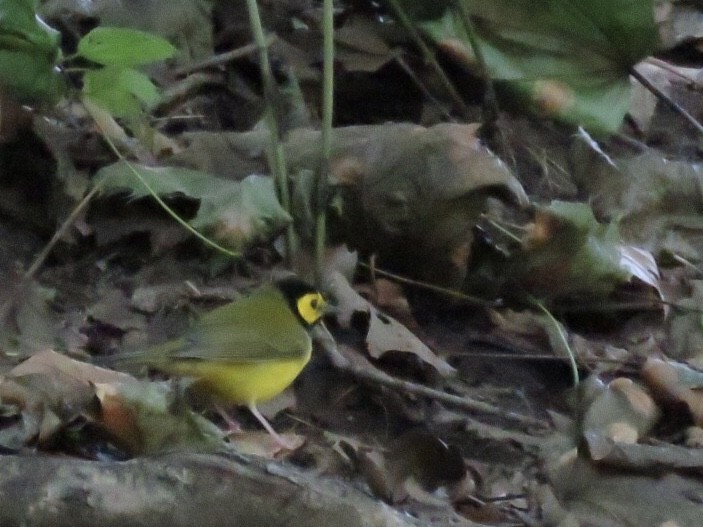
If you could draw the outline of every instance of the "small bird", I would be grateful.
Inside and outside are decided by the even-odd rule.
[[[219,409],[225,406],[245,405],[282,447],[290,448],[287,442],[276,432],[257,408],[257,403],[273,398],[291,384],[311,358],[312,342],[309,330],[320,321],[327,308],[327,302],[319,291],[297,278],[291,276],[260,287],[247,296],[206,313],[180,337],[145,350],[117,355],[110,361],[119,366],[146,366],[170,375],[192,378],[191,390],[206,397]]]

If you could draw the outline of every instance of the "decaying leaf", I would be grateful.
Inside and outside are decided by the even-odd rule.
[[[546,345],[558,355],[563,356],[565,352],[562,338],[560,334],[563,330],[560,324],[547,316],[543,313],[532,310],[517,311],[509,309],[496,310],[492,309],[487,312],[495,327],[494,332],[503,338],[514,343],[517,348],[523,347],[526,343],[537,349],[541,349]]]
[[[385,352],[396,351],[411,353],[424,362],[432,366],[441,374],[447,376],[455,373],[455,369],[436,355],[423,343],[404,326],[394,319],[383,314],[357,293],[353,289],[342,275],[338,273],[334,273],[327,283],[331,294],[337,303],[338,318],[341,325],[345,327],[350,327],[352,318],[356,314],[368,317],[368,329],[366,335],[367,352],[374,358],[380,358]]]
[[[48,350],[34,355],[14,368],[0,381],[0,401],[7,417],[9,408],[14,408],[16,419],[12,426],[5,426],[0,434],[0,444],[8,448],[18,448],[32,444],[43,446],[51,443],[58,433],[79,419],[99,427],[113,442],[130,455],[147,454],[186,449],[191,450],[212,450],[222,445],[222,433],[212,423],[188,410],[182,397],[176,395],[169,384],[139,381],[129,375],[71,359],[61,354]]]
[[[165,305],[174,305],[183,296],[185,285],[182,283],[166,282],[168,283],[149,285],[135,288],[131,296],[130,303],[130,307],[135,310],[142,313],[154,314]]]
[[[386,313],[392,316],[409,329],[415,329],[419,327],[412,312],[410,304],[405,294],[401,285],[393,281],[381,278],[377,278],[367,287],[359,288],[372,303]]]
[[[17,447],[34,443],[44,444],[51,440],[56,433],[79,416],[95,415],[96,408],[92,383],[113,381],[125,378],[124,374],[117,373],[74,360],[51,350],[47,350],[36,354],[18,365],[5,376],[0,383],[0,400],[5,407],[11,406],[15,408],[18,419],[13,427],[4,427],[1,440],[5,446]],[[4,441],[11,436],[16,443],[8,446]]]
[[[122,290],[116,288],[104,292],[94,305],[90,306],[87,310],[87,315],[92,319],[119,329],[121,331],[125,332],[136,329],[143,329],[146,325],[145,317],[141,313],[137,312],[133,309],[133,302],[125,294]]]
[[[533,294],[555,297],[573,294],[586,294],[592,297],[606,295],[636,276],[648,284],[656,283],[658,272],[652,258],[643,259],[646,253],[623,247],[616,223],[600,224],[587,204],[554,201],[548,207],[538,208],[533,225],[523,239],[523,251],[511,257],[510,276]]]
[[[615,166],[606,162],[585,143],[577,139],[573,148],[573,178],[593,198],[591,202],[594,210],[599,217],[611,217],[618,218],[619,229],[624,240],[642,247],[656,254],[666,251],[692,261],[700,261],[703,257],[703,246],[700,242],[700,237],[691,233],[700,233],[703,228],[700,212],[703,202],[700,191],[703,180],[701,164],[678,160],[670,160],[657,153],[649,152],[630,158],[616,160]]]
[[[0,324],[2,328],[0,335],[0,345],[7,355],[14,357],[26,357],[38,351],[52,346],[61,340],[61,334],[60,323],[57,315],[52,309],[51,304],[56,295],[56,290],[44,287],[32,280],[26,280],[11,272],[11,276],[3,276],[4,295],[3,300],[0,304]]]
[[[637,125],[639,130],[646,132],[650,129],[650,125],[656,109],[658,100],[657,96],[650,90],[632,77],[631,82],[632,99],[628,113]],[[689,68],[678,68],[672,64],[665,69],[658,65],[643,61],[635,66],[635,70],[643,76],[663,93],[671,97],[672,83],[677,76],[671,72],[677,70],[680,76],[678,80],[682,83],[684,71],[688,70],[693,78],[697,70]]]
[[[477,126],[444,124],[428,128],[407,124],[387,124],[382,126],[360,126],[338,129],[334,133],[330,183],[336,191],[331,203],[337,212],[331,216],[332,231],[335,236],[363,254],[378,254],[380,265],[437,283],[459,287],[466,273],[473,228],[491,195],[519,205],[527,205],[527,196],[517,180],[500,160],[481,144],[475,133]],[[291,133],[285,149],[293,171],[316,166],[319,153],[319,131],[297,130]]]
[[[583,435],[590,441],[600,438],[606,438],[617,443],[633,444],[650,431],[661,415],[660,410],[646,391],[629,379],[623,378],[617,378],[608,384],[589,405],[585,412],[582,423]],[[598,451],[591,450],[592,459],[598,460],[601,455]]]
[[[651,252],[638,247],[620,245],[620,266],[628,270],[632,278],[636,278],[656,291],[661,298],[662,293],[659,281],[660,277],[659,269],[655,259]]]
[[[379,255],[379,265],[432,282],[461,288],[471,256],[472,230],[490,198],[496,198],[520,208],[528,205],[528,197],[519,182],[497,156],[484,146],[476,135],[477,125],[441,124],[428,128],[407,123],[389,124],[378,126],[356,126],[334,129],[333,134],[333,150],[330,162],[330,184],[333,192],[328,204],[331,237],[364,255],[375,254]],[[255,131],[246,133],[190,133],[185,135],[186,148],[170,161],[234,179],[242,179],[252,172],[263,170],[267,135]],[[320,131],[300,128],[292,130],[284,147],[290,173],[301,180],[294,184],[307,187],[319,163]],[[295,225],[307,233],[310,211],[306,200],[294,206]],[[304,196],[307,192],[298,190],[293,196]]]
[[[605,433],[584,431],[582,440],[575,432],[583,426],[593,429],[594,422],[606,425],[603,432],[616,420],[635,420],[629,427],[636,428],[649,420],[653,403],[644,390],[626,379],[617,379],[607,386],[593,375],[582,384],[582,399],[591,403],[582,425],[564,427],[542,445],[548,468],[549,486],[541,488],[537,495],[548,523],[558,525],[606,525],[616,527],[631,525],[658,527],[665,524],[686,526],[691,522],[701,490],[699,478],[676,474],[676,471],[699,472],[703,463],[703,457],[696,451],[676,445],[623,442]]]
[[[588,364],[598,364],[598,372],[605,372],[611,370],[618,370],[631,359],[632,355],[636,353],[632,349],[615,346],[609,343],[596,340],[591,340],[577,334],[572,334],[570,337],[570,346],[579,363]],[[648,343],[640,344],[640,350]],[[646,351],[640,351],[643,355]]]
[[[482,251],[478,251],[466,283],[466,290],[486,296],[524,297],[531,295],[539,298],[567,302],[580,298],[599,299],[626,289],[631,296],[635,289],[654,302],[662,297],[658,266],[651,252],[641,248],[623,244],[617,222],[599,222],[587,204],[554,200],[548,205],[537,207],[530,222],[520,218],[521,229],[498,208],[493,208],[483,216],[479,225],[482,233]]]
[[[137,171],[144,182],[157,194],[164,197],[179,195],[198,200],[200,204],[195,217],[190,220],[191,225],[219,243],[235,250],[240,250],[254,243],[269,240],[291,222],[291,218],[279,204],[271,178],[251,175],[240,182],[231,182],[194,170],[171,167],[151,167],[130,165],[120,162],[101,169],[96,176],[96,184],[101,184],[103,193],[112,194],[128,190],[132,198],[141,198],[151,195],[146,186],[135,174],[133,170]]]
[[[285,440],[290,448],[283,449],[268,432],[246,430],[229,435],[229,442],[237,452],[244,454],[248,454],[269,459],[275,458],[279,453],[292,451],[296,450],[305,443],[305,437],[301,435],[293,433],[284,433],[280,434]]]
[[[356,17],[335,31],[335,60],[343,64],[347,71],[359,71],[372,72],[376,71],[394,58],[391,48],[386,43],[378,34],[377,29],[368,19],[361,17]]]
[[[95,393],[100,403],[100,417],[98,421],[101,426],[113,439],[117,445],[131,456],[146,455],[177,451],[212,451],[223,446],[223,433],[211,422],[189,409],[183,395],[169,383],[141,381],[125,374],[126,379],[121,382],[95,383]]]

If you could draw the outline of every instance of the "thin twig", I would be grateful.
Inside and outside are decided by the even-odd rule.
[[[635,68],[633,66],[630,70],[630,74],[659,99],[675,112],[682,117],[698,131],[698,132],[703,134],[703,125],[697,120],[694,117],[651,82]]]
[[[164,201],[133,165],[121,153],[102,126],[100,122],[92,113],[92,106],[84,103],[84,106],[93,119],[94,122],[100,131],[103,138],[114,153],[120,159],[147,190],[162,209],[189,232],[209,246],[229,256],[237,258],[241,257],[241,253],[232,251],[218,244],[195,229],[187,222],[182,218],[170,207]]]
[[[405,27],[413,41],[418,47],[424,59],[434,70],[444,88],[461,114],[464,119],[468,119],[470,113],[468,108],[458,92],[456,88],[439,64],[434,54],[427,45],[411,20],[407,15],[397,0],[389,0],[389,3],[400,23]]]
[[[478,37],[477,38],[467,5],[465,1],[461,0],[455,3],[458,7],[460,17],[479,68],[480,75],[486,84],[483,100],[484,115],[483,116],[483,122],[490,126],[494,126],[499,114],[497,99],[493,82],[487,67]]]
[[[399,391],[429,398],[463,410],[496,416],[519,423],[525,426],[532,426],[542,428],[548,428],[548,424],[544,421],[502,409],[493,405],[464,396],[459,396],[436,390],[423,385],[393,377],[375,368],[364,358],[358,354],[349,361],[349,365],[341,368],[360,380],[387,387]]]
[[[373,265],[367,264],[363,262],[359,262],[359,266],[369,269],[372,273],[392,279],[396,281],[444,295],[450,297],[456,298],[471,304],[478,305],[484,307],[497,307],[501,305],[501,300],[491,301],[476,297],[454,290],[435,285],[425,282],[418,281],[387,271],[378,268]]]
[[[186,75],[196,71],[218,66],[225,64],[252,54],[259,50],[257,43],[251,43],[235,49],[209,57],[201,61],[181,67],[175,70],[175,75]],[[277,38],[273,35],[269,35],[265,40],[266,47],[270,47]]]
[[[641,62],[650,64],[664,70],[685,81],[690,85],[700,84],[696,79],[683,73],[675,66],[663,60],[652,57],[648,57]],[[698,72],[698,69],[693,70]]]
[[[66,232],[74,223],[78,216],[84,209],[95,195],[99,192],[101,185],[98,184],[93,187],[72,211],[42,250],[37,256],[29,268],[24,275],[24,279],[28,280],[32,278],[43,264],[53,248],[63,236]]]
[[[398,53],[394,53],[396,62],[422,93],[426,100],[431,104],[435,106],[446,120],[450,122],[457,122],[456,118],[451,113],[430,91],[423,81],[420,80],[416,74],[408,64],[406,60]]]
[[[14,290],[14,294],[7,295],[7,299],[0,305],[0,325],[4,326],[11,312],[11,309],[17,297],[25,291],[25,287],[44,263],[52,250],[68,229],[74,224],[75,220],[100,190],[100,185],[95,185],[78,204],[71,212],[37,256],[18,282]]]

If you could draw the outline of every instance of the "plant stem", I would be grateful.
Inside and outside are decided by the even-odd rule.
[[[579,374],[575,356],[572,349],[569,345],[566,333],[562,326],[556,319],[549,310],[545,307],[543,303],[535,299],[531,299],[531,301],[547,318],[553,325],[554,329],[556,330],[559,342],[563,347],[562,351],[564,352],[568,360],[571,369],[573,385],[576,386],[579,384]]]
[[[469,110],[453,84],[439,64],[434,54],[427,45],[411,20],[400,5],[397,0],[387,0],[399,21],[403,25],[410,35],[414,42],[419,48],[424,59],[434,70],[447,93],[451,98],[454,104],[461,114],[464,119],[468,119],[469,114]]]
[[[403,283],[437,293],[466,302],[466,303],[489,308],[501,307],[501,300],[492,301],[465,294],[460,291],[450,289],[438,286],[425,282],[414,280],[376,267],[372,259],[368,264],[364,262],[359,262],[359,266],[369,270],[370,273],[389,278],[398,282]]]
[[[703,134],[703,126],[698,120],[661,90],[639,71],[635,67],[631,67],[629,73],[639,82],[672,110],[679,115],[697,130],[698,132]]]
[[[266,107],[264,113],[264,121],[269,131],[270,143],[269,163],[274,176],[278,193],[282,206],[287,212],[291,214],[291,202],[284,148],[274,110],[274,103],[275,85],[270,63],[266,36],[265,36],[256,0],[247,0],[247,6],[249,14],[251,30],[259,53],[260,65]],[[286,232],[287,250],[286,259],[289,264],[296,248],[295,233],[292,223]]]
[[[80,214],[90,202],[93,197],[100,191],[100,184],[96,184],[78,204],[71,212],[62,224],[42,250],[36,257],[23,277],[28,280],[32,278],[44,263],[54,247],[68,230],[74,223]]]
[[[480,71],[480,74],[486,84],[485,93],[483,101],[484,114],[483,119],[483,123],[493,127],[498,118],[498,108],[497,99],[492,79],[490,75],[482,52],[480,43],[476,35],[465,0],[457,0],[456,5],[458,6],[460,17]]]
[[[218,244],[195,229],[175,212],[172,208],[168,206],[158,194],[131,163],[124,157],[101,124],[100,120],[96,118],[94,105],[83,99],[83,105],[93,120],[96,126],[99,130],[103,138],[113,152],[128,168],[147,190],[162,209],[189,232],[205,243],[205,244],[222,253],[235,258],[240,258],[242,253],[232,251]],[[96,185],[79,206],[83,206],[84,201],[86,205],[100,186]],[[28,273],[32,272],[37,264],[36,261]]]
[[[317,174],[315,202],[316,221],[315,226],[315,278],[317,286],[321,288],[326,240],[326,214],[328,194],[328,183],[331,153],[333,113],[334,95],[334,33],[333,0],[324,0],[322,25],[323,33],[323,63],[322,104],[322,119],[321,138],[322,142],[321,159]]]

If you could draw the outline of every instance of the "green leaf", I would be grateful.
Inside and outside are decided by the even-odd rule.
[[[555,118],[571,124],[583,125],[593,132],[611,133],[619,127],[629,104],[629,68],[655,50],[658,40],[651,0],[462,0],[469,12],[490,77],[494,80],[502,103],[533,114]],[[441,17],[414,19],[439,46],[449,47],[466,57],[469,65],[475,65],[475,59],[462,18],[457,9],[446,9]],[[403,4],[415,3],[403,0]]]
[[[240,250],[255,243],[267,241],[282,231],[292,220],[288,213],[282,208],[277,198],[272,178],[252,175],[239,182],[224,180],[199,171],[176,167],[151,167],[131,165],[159,196],[183,195],[200,201],[200,206],[196,215],[190,222],[193,227],[227,248]],[[96,184],[103,183],[103,193],[113,194],[127,189],[133,198],[142,198],[151,194],[126,163],[120,162],[101,169],[96,175]]]
[[[33,102],[40,100],[52,100],[59,96],[62,88],[61,81],[55,68],[59,50],[59,33],[48,26],[35,15],[33,2],[26,0],[0,0],[0,85],[21,101]]]
[[[82,38],[78,45],[78,55],[103,65],[122,66],[133,66],[151,63],[173,57],[177,50],[167,40],[152,34],[130,28],[119,28],[97,27]]]
[[[527,292],[544,297],[560,297],[572,294],[587,294],[591,296],[604,296],[610,293],[617,287],[629,281],[633,274],[622,262],[622,246],[617,223],[602,224],[597,221],[588,204],[554,201],[548,206],[539,208],[535,220],[534,234],[524,241],[525,249],[513,256],[509,273]]]
[[[97,70],[92,70],[85,73],[83,90],[84,94],[96,103],[109,111],[116,117],[133,117],[142,113],[144,109],[152,106],[159,101],[159,93],[157,88],[145,74],[130,68],[122,68],[115,66],[108,66]]]

